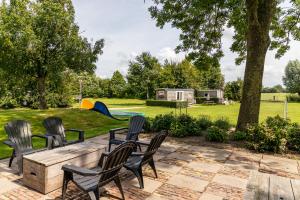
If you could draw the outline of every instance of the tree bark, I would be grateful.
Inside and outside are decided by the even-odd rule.
[[[274,12],[275,4],[275,0],[246,0],[247,14],[248,18],[247,47],[247,56],[245,72],[244,77],[244,82],[240,110],[238,118],[237,127],[238,130],[242,130],[246,129],[249,124],[257,124],[259,121],[260,103],[262,84],[264,69],[265,59],[268,48],[270,44],[270,39],[269,35],[271,22]]]

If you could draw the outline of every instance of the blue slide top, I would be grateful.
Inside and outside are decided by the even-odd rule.
[[[100,112],[102,114],[114,119],[124,121],[129,119],[120,119],[116,118],[111,114],[106,105],[102,102],[97,101],[96,103],[95,101],[94,108],[90,109],[98,112]]]

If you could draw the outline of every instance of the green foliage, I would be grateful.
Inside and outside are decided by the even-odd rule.
[[[153,125],[154,119],[149,117],[146,117],[146,120],[143,128],[146,133],[152,132],[153,130]],[[165,130],[167,130],[166,128]]]
[[[207,141],[218,142],[224,142],[228,139],[228,135],[227,131],[218,127],[213,126],[207,129],[207,135],[206,133],[205,137]]]
[[[161,67],[157,59],[158,58],[153,57],[150,53],[144,52],[142,54],[137,56],[134,61],[130,61],[129,66],[127,77],[128,83],[128,90],[127,92],[129,96],[137,98],[144,98],[142,99],[149,98],[153,98],[155,95],[155,90],[157,87],[157,79],[159,76],[160,69]]]
[[[283,85],[276,85],[272,87],[265,87],[262,89],[262,93],[284,93],[285,91],[285,89],[281,86]]]
[[[195,135],[201,135],[201,131],[197,130],[197,127],[194,118],[188,115],[179,115],[176,119],[171,125],[171,135],[175,137],[183,137]]]
[[[17,107],[18,105],[17,101],[14,99],[10,93],[6,94],[8,95],[3,96],[0,100],[0,107],[6,109],[11,109]]]
[[[283,78],[284,85],[285,85],[288,91],[292,93],[296,93],[300,94],[300,62],[299,60],[295,60],[289,62],[285,69],[285,75]]]
[[[240,79],[239,79],[236,81],[228,82],[225,86],[224,93],[224,97],[228,99],[228,100],[239,101],[241,100],[242,94],[243,81]]]
[[[3,49],[0,53],[0,67],[12,76],[28,82],[22,84],[26,86],[30,85],[32,93],[36,95],[39,102],[39,107],[43,109],[47,107],[46,95],[47,90],[50,91],[47,87],[53,83],[58,84],[56,88],[63,86],[62,75],[67,69],[71,69],[77,72],[84,71],[93,72],[96,68],[95,63],[102,52],[104,44],[103,40],[96,41],[93,45],[88,42],[88,40],[80,35],[78,25],[74,22],[75,18],[75,12],[71,0],[54,1],[50,0],[36,1],[21,0],[17,1],[9,1],[9,3],[3,2],[0,7],[1,12],[0,19],[0,45]]]
[[[188,106],[188,102],[186,101],[172,101],[156,100],[147,100],[146,103],[147,106],[158,106],[174,108],[186,108]]]
[[[243,131],[235,131],[234,133],[233,131],[232,138],[234,141],[242,141],[246,140],[247,136],[247,134]]]
[[[209,116],[200,116],[196,121],[196,126],[197,126],[199,130],[206,130],[213,125],[213,122],[211,120]]]
[[[219,119],[218,119],[214,122],[214,126],[215,126],[221,129],[225,130],[229,130],[231,127],[231,125],[228,119],[229,118],[225,118],[223,117]]]
[[[167,130],[171,130],[171,126],[173,125],[176,120],[175,115],[174,117],[173,113],[169,113],[171,114],[159,115],[158,115],[153,119],[152,124],[152,130],[158,132],[156,131]]]
[[[300,96],[299,95],[291,94],[292,95],[287,95],[287,101],[290,102],[300,102]]]
[[[294,150],[300,152],[300,129],[299,125],[295,124],[291,125],[293,126],[290,126],[287,132],[287,145],[289,149]]]
[[[110,97],[116,97],[121,98],[119,97],[124,97],[124,93],[126,88],[126,82],[123,76],[119,71],[115,71],[110,81],[109,85],[109,89]]]

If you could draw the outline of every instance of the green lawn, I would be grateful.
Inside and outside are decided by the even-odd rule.
[[[287,95],[289,95],[289,93],[262,93],[261,98],[261,100],[269,101],[273,101],[275,97],[276,102],[277,101],[283,101],[285,100]]]
[[[49,116],[57,116],[62,118],[66,128],[75,128],[84,130],[86,138],[89,138],[106,133],[107,133],[109,129],[114,128],[126,126],[128,122],[113,120],[93,111],[76,109],[52,109],[44,111],[37,110],[21,109],[15,109],[13,110],[0,110],[0,158],[8,157],[11,153],[11,150],[7,146],[2,143],[7,137],[5,132],[3,128],[6,123],[12,120],[17,119],[24,119],[32,124],[32,130],[33,134],[45,134],[45,131],[42,125],[42,121]],[[33,143],[36,149],[44,146],[44,141],[40,139],[35,139]],[[68,139],[76,139],[78,135],[68,134]]]

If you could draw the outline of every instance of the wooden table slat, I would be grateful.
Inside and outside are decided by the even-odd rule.
[[[247,187],[247,191],[246,191],[244,199],[247,200],[268,200],[269,179],[269,174],[266,174],[260,173],[256,171],[251,171],[250,176]]]
[[[294,197],[291,183],[289,178],[282,177],[273,175],[270,175],[270,183],[269,196],[269,200],[294,200]]]
[[[300,180],[297,180],[291,179],[291,183],[294,195],[295,200],[300,200]]]

